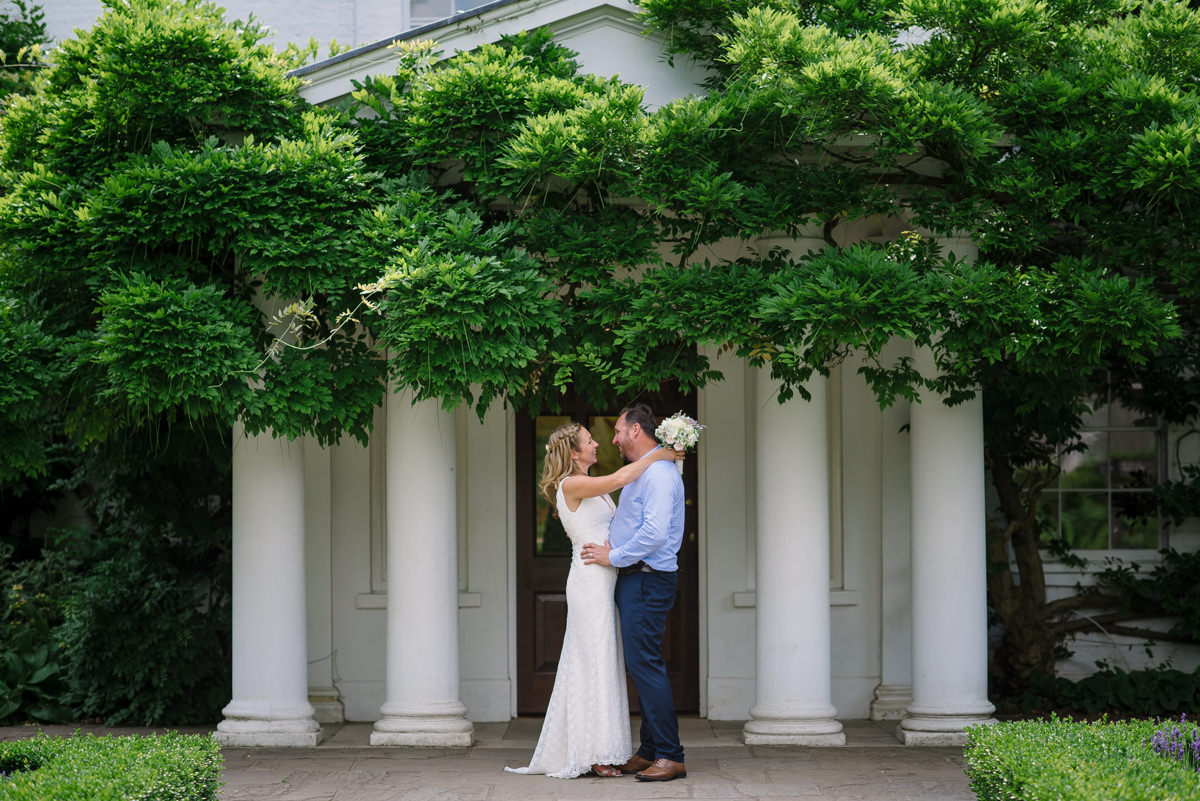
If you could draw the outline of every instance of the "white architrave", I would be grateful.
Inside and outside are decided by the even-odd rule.
[[[920,401],[911,407],[913,699],[901,724],[901,736],[906,745],[964,745],[966,726],[993,723],[994,706],[987,700],[987,656],[985,490],[982,403],[981,396],[949,408],[938,395],[922,391]],[[915,357],[924,375],[934,375],[934,367],[929,349],[919,349]]]
[[[454,417],[442,411],[435,400],[413,404],[411,391],[395,393],[390,386],[387,398],[386,468],[387,634],[386,699],[369,740],[372,745],[468,746],[473,743],[474,725],[465,718],[466,706],[460,701],[457,530],[456,434]]]
[[[305,573],[304,455],[302,443],[273,437],[270,431],[248,437],[239,422],[233,431],[232,662],[233,699],[223,710],[224,717],[213,736],[225,746],[316,746],[323,737],[308,699]]]
[[[743,730],[746,744],[844,745],[846,739],[832,702],[829,578],[830,573],[829,488],[826,378],[815,377],[807,387],[813,397],[808,403],[798,399],[781,405],[774,399],[776,383],[767,369],[756,369],[756,488],[757,534],[756,687],[755,702]]]

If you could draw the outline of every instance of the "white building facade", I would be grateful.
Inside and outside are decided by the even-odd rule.
[[[899,719],[902,740],[913,744],[962,742],[964,726],[988,722],[983,457],[981,400],[950,408],[935,398],[882,411],[851,364],[809,385],[812,400],[778,404],[770,376],[729,356],[710,354],[727,378],[696,393],[694,410],[708,427],[694,465],[695,522],[685,533],[697,592],[688,616],[696,695],[676,703],[712,719],[744,721],[748,743],[843,744],[841,719]],[[259,436],[235,438],[234,696],[217,735],[227,744],[302,745],[320,740],[319,721],[374,720],[377,744],[459,745],[471,742],[473,721],[507,721],[525,707],[521,627],[533,625],[523,603],[519,563],[529,538],[518,510],[531,487],[530,465],[519,457],[530,435],[512,410],[495,408],[482,420],[390,393],[368,448],[352,442],[326,449]],[[558,42],[578,52],[585,70],[643,85],[650,107],[699,90],[697,72],[666,67],[659,43],[643,35],[628,3],[580,0],[498,2],[414,35],[434,39],[445,54],[523,30],[548,26]],[[392,71],[394,52],[385,40],[302,70],[309,102],[334,102],[364,76]],[[885,223],[849,234],[859,238],[894,236]],[[815,235],[792,243],[799,253],[823,243]]]
[[[770,377],[733,357],[713,352],[709,357],[726,378],[701,390],[689,401],[707,429],[691,469],[686,568],[695,594],[683,609],[678,655],[691,678],[680,708],[711,719],[743,721],[747,743],[831,745],[843,744],[842,719],[897,720],[900,738],[908,744],[961,744],[966,726],[989,722],[984,524],[986,509],[981,398],[950,408],[931,396],[881,410],[851,361],[807,387],[813,399],[778,404]],[[537,429],[509,409],[493,408],[482,422],[467,409],[452,413],[389,391],[368,447],[347,441],[332,448],[234,432],[233,696],[216,735],[227,745],[312,745],[320,741],[322,722],[375,721],[372,744],[467,745],[475,722],[502,721],[537,708],[525,691],[543,659],[529,651],[551,646],[528,633],[562,608],[531,601],[526,574],[532,540],[527,512],[537,465],[527,459]],[[310,103],[336,102],[365,76],[392,72],[397,38],[433,38],[445,54],[543,26],[578,55],[585,70],[644,86],[649,107],[699,91],[700,75],[683,63],[667,67],[660,43],[645,35],[624,0],[502,0],[491,2],[348,0],[294,10],[290,1],[228,2],[231,18],[251,10],[270,25],[302,18],[306,31],[278,31],[277,40],[306,42],[310,31],[361,47],[301,71]],[[849,240],[895,238],[900,222],[876,220],[842,233]],[[1200,460],[1196,436],[1170,454],[1172,461]],[[788,244],[798,253],[824,246],[819,230]],[[1175,547],[1197,547],[1200,536],[1185,531],[1171,539]],[[94,0],[63,0],[62,10],[97,6]],[[969,258],[970,242],[946,242],[947,249]],[[895,355],[924,356],[898,341]],[[733,243],[712,256],[737,258]],[[421,25],[461,10],[445,23]]]

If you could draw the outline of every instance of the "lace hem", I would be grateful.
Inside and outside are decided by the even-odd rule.
[[[623,754],[599,755],[590,762],[582,766],[572,764],[552,773],[542,773],[541,771],[533,770],[531,766],[521,768],[503,767],[506,772],[524,775],[544,775],[549,778],[571,779],[584,775],[592,770],[593,765],[609,765],[618,766],[622,765],[632,757],[632,750]]]

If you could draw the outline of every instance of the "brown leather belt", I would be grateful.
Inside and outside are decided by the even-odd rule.
[[[641,572],[644,573],[670,573],[675,571],[663,571],[652,568],[643,561],[640,561],[632,565],[618,568],[619,575],[629,575]]]

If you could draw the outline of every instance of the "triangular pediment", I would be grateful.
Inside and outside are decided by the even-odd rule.
[[[622,0],[502,0],[430,25],[417,28],[300,69],[293,73],[306,82],[300,93],[312,104],[327,103],[351,94],[355,80],[360,82],[368,76],[393,73],[399,56],[396,44],[409,40],[434,40],[444,56],[473,49],[506,36],[540,28],[549,29],[558,43],[577,52],[584,71],[608,77],[617,75],[624,81],[646,87],[645,103],[654,108],[678,97],[701,94],[700,82],[704,75],[687,61],[678,58],[674,67],[667,64],[662,39],[644,34],[635,6]]]

